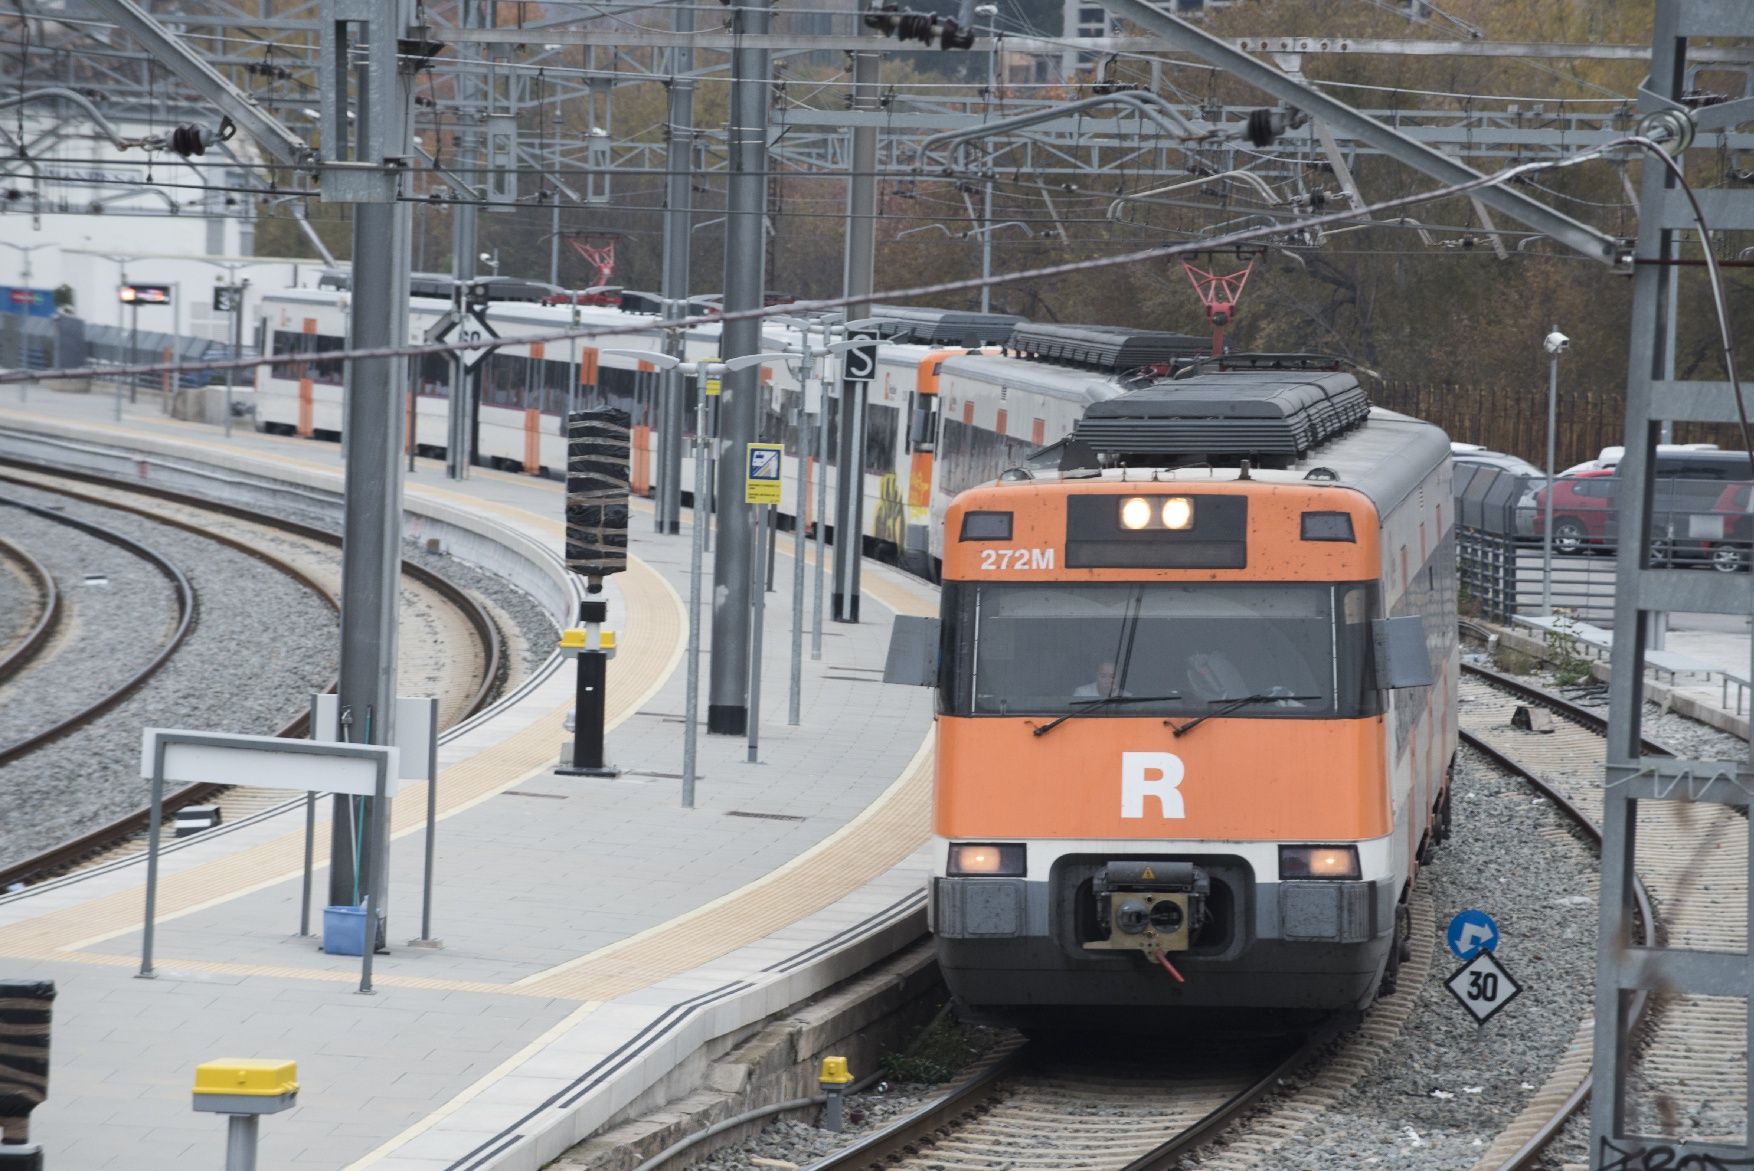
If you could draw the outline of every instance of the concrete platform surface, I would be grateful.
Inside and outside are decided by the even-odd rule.
[[[322,954],[320,939],[298,935],[303,803],[176,843],[161,866],[155,979],[138,979],[144,865],[126,861],[0,897],[0,975],[57,981],[49,1100],[32,1117],[32,1134],[55,1169],[146,1171],[224,1166],[224,1120],[190,1109],[195,1065],[223,1057],[278,1057],[299,1062],[299,1106],[262,1121],[262,1168],[533,1169],[589,1134],[701,1045],[821,990],[922,930],[931,762],[930,692],[880,683],[891,613],[933,613],[934,590],[889,568],[867,561],[865,621],[827,625],[821,662],[805,657],[800,726],[785,727],[790,645],[790,538],[784,537],[765,628],[759,763],[746,763],[744,739],[702,736],[696,808],[679,807],[689,531],[661,538],[635,509],[629,572],[611,583],[611,623],[622,639],[608,682],[613,780],[554,775],[573,687],[570,665],[529,688],[519,703],[441,747],[433,949],[402,944],[418,933],[425,797],[415,786],[394,801],[389,954],[376,957],[374,994],[358,993],[358,958]],[[172,422],[144,406],[114,424],[108,398],[0,388],[0,428],[21,428],[340,490],[337,447]],[[458,506],[558,550],[562,534],[559,484],[483,470],[457,484],[424,459],[408,481],[409,507]],[[318,903],[325,886],[326,807],[317,827]]]

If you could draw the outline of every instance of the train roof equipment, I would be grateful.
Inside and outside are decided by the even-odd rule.
[[[1284,467],[1362,422],[1371,411],[1367,396],[1353,375],[1344,372],[1265,367],[1204,372],[1158,383],[1089,405],[1059,453],[1062,470],[1125,466],[1172,466],[1199,462],[1224,463],[1247,459],[1259,466]]]
[[[1025,323],[1018,326],[1011,339],[1011,348],[1023,357],[1095,369],[1125,371],[1150,366],[1171,366],[1179,361],[1210,352],[1210,342],[1206,339],[1165,331],[1141,331],[1119,326]]]
[[[923,307],[877,305],[872,307],[868,318],[852,323],[853,328],[866,327],[875,329],[883,338],[934,346],[956,346],[969,348],[1009,344],[1014,331],[1027,320],[1017,315],[948,310]]]

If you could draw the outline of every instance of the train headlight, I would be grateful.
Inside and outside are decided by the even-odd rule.
[[[1121,527],[1131,530],[1140,530],[1146,528],[1151,522],[1153,509],[1150,502],[1145,497],[1132,497],[1123,501],[1120,512]]]
[[[1023,877],[1027,870],[1024,844],[954,843],[949,846],[947,874],[954,877],[977,876],[1004,877]]]
[[[1161,512],[1162,522],[1165,528],[1171,530],[1185,530],[1191,527],[1193,519],[1193,503],[1189,497],[1167,497],[1163,503]]]
[[[1357,848],[1351,845],[1311,845],[1307,846],[1284,846],[1280,848],[1279,870],[1281,879],[1360,879],[1361,871]]]

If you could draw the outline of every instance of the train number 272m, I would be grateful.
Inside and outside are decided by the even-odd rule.
[[[997,571],[1050,570],[1055,568],[1054,548],[1035,548],[1031,549],[987,549],[981,551],[980,568],[984,571]]]

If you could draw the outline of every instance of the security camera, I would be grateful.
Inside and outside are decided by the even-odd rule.
[[[1544,337],[1543,344],[1545,349],[1549,354],[1556,355],[1562,354],[1568,351],[1570,344],[1570,339],[1562,333],[1555,330]]]

